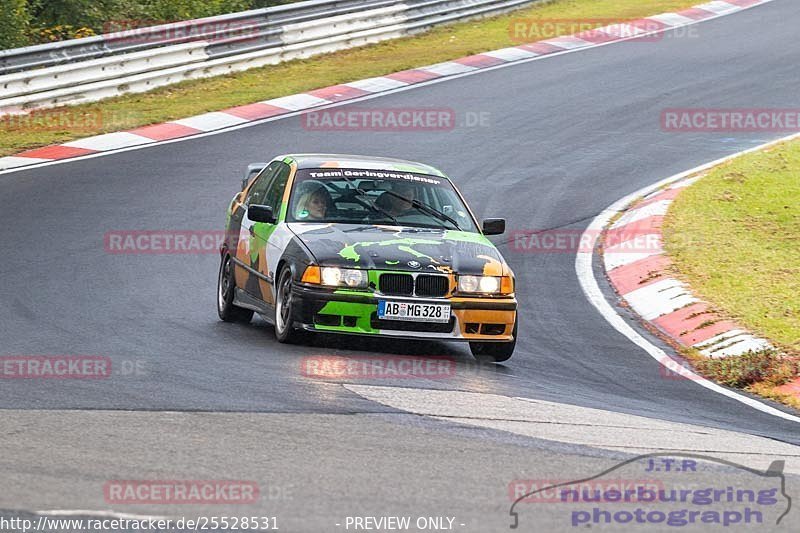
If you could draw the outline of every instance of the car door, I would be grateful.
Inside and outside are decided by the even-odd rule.
[[[278,161],[268,167],[269,173],[265,172],[253,186],[245,201],[245,211],[242,218],[239,243],[237,250],[237,261],[247,273],[247,278],[244,284],[239,286],[252,295],[271,305],[274,301],[272,286],[275,273],[273,271],[277,258],[269,258],[277,252],[268,247],[268,242],[280,223],[284,192],[290,175],[290,167],[286,163]],[[246,210],[250,205],[266,205],[272,207],[276,218],[275,223],[256,222],[249,219]]]
[[[244,289],[251,283],[250,278],[254,275],[251,271],[250,253],[252,241],[251,230],[252,224],[247,217],[247,207],[251,204],[260,204],[260,200],[264,197],[266,190],[279,167],[277,162],[272,162],[254,179],[249,188],[242,193],[242,197],[235,209],[232,210],[228,231],[236,237],[232,242],[235,246],[232,253],[234,260],[234,276],[237,287]]]

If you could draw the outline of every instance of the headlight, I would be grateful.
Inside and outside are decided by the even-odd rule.
[[[366,288],[368,279],[367,272],[363,270],[355,269],[345,269],[334,267],[323,267],[321,270],[321,282],[323,285],[337,287],[342,286],[352,288]]]
[[[478,276],[466,275],[458,277],[458,291],[465,293],[500,294],[510,294],[513,290],[509,277],[483,276]]]

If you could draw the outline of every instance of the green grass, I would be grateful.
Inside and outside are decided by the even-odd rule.
[[[674,267],[698,294],[745,327],[770,340],[790,355],[800,355],[800,142],[795,141],[779,145],[767,151],[746,155],[715,169],[679,195],[669,210],[664,226],[665,248],[674,261]]]
[[[0,156],[9,155],[28,149],[67,141],[82,137],[148,125],[305,91],[336,84],[427,65],[489,50],[520,44],[511,31],[513,21],[521,19],[560,19],[565,20],[610,19],[622,21],[685,8],[695,4],[698,0],[557,0],[553,2],[519,10],[503,16],[440,27],[419,36],[389,41],[375,45],[257,69],[226,76],[184,82],[145,93],[123,96],[92,104],[61,108],[56,112],[69,127],[38,127],[28,124],[0,120]]]

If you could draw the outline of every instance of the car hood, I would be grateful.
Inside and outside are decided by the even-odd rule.
[[[510,271],[504,260],[492,243],[483,234],[441,229],[415,228],[401,228],[394,226],[382,226],[347,224],[290,223],[289,227],[312,253],[320,265],[366,269],[395,270],[418,272],[438,272],[483,275],[509,275]]]

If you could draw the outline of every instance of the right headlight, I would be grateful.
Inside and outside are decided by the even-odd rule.
[[[509,294],[513,292],[513,283],[511,278],[507,276],[486,276],[464,275],[458,277],[458,291],[464,293],[487,294]]]

